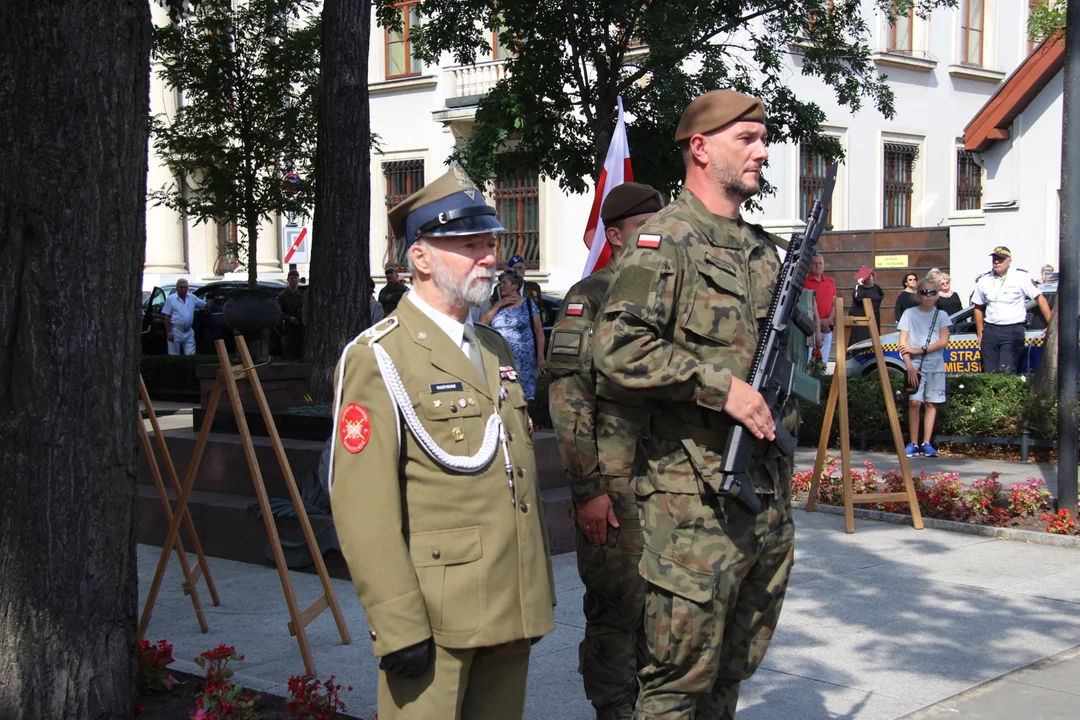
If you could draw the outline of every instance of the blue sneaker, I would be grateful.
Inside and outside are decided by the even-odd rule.
[[[920,454],[920,448],[914,444],[908,444],[906,447],[906,455],[910,458]]]
[[[938,453],[935,449],[931,444],[927,442],[922,444],[921,449],[922,454],[927,457],[938,457]]]

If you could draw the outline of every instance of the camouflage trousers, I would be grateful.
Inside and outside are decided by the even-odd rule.
[[[778,621],[793,562],[795,535],[789,495],[761,495],[763,510],[754,516],[733,501],[706,504],[700,495],[657,492],[641,499],[646,538],[641,568],[648,582],[645,625],[651,663],[639,671],[639,693],[634,719],[734,720],[741,681],[751,677],[763,659]]]
[[[592,544],[581,530],[577,528],[577,553],[579,574],[585,586],[583,605],[586,622],[585,637],[579,647],[579,670],[583,677],[586,695],[593,705],[600,720],[627,720],[631,717],[636,689],[636,671],[646,663],[648,656],[643,631],[643,620],[646,584],[639,571],[643,539],[638,504],[627,479],[608,479],[614,510],[620,528],[609,527],[606,544],[599,546]]]

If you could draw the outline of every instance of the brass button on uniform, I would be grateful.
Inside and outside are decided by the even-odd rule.
[[[438,560],[441,558],[441,554],[439,550],[435,549],[434,551],[433,549],[432,555],[433,559]]]
[[[523,477],[525,473],[524,469],[520,467],[517,468],[517,473],[519,478]]]
[[[529,508],[525,501],[521,501],[519,505],[519,508],[522,513],[527,513]]]
[[[455,413],[458,412],[458,409],[456,405],[452,405],[450,406],[451,412]]]
[[[373,642],[377,640],[377,636],[375,631],[370,629],[369,634],[370,638]]]

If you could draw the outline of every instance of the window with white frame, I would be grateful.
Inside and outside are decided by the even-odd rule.
[[[912,227],[912,204],[915,186],[915,164],[919,151],[918,145],[899,142],[885,142],[884,148],[883,201],[883,228]]]
[[[982,169],[975,161],[973,153],[962,148],[957,149],[957,174],[956,207],[957,211],[972,211],[981,209],[982,185]]]
[[[411,30],[419,24],[419,0],[407,0],[395,4],[402,16],[402,31],[392,31],[386,29],[385,34],[385,63],[387,80],[419,75],[422,71],[422,62],[413,55],[411,43]]]
[[[895,20],[889,24],[886,49],[890,52],[905,54],[912,54],[914,50],[914,29],[915,23],[914,8],[903,11],[896,10],[894,5]]]
[[[974,67],[984,67],[984,44],[985,36],[986,0],[963,0],[961,23],[961,64]]]

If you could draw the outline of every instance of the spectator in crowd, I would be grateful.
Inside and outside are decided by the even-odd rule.
[[[1055,267],[1051,264],[1045,264],[1041,269],[1041,275],[1040,282],[1044,284],[1052,281],[1056,279]]]
[[[385,315],[393,314],[401,298],[409,290],[408,286],[403,279],[401,279],[397,269],[388,265],[385,269],[385,274],[387,282],[386,286],[380,291],[378,298],[379,303],[382,305]]]
[[[833,329],[835,322],[835,307],[836,289],[834,281],[824,275],[825,262],[823,256],[815,253],[811,261],[810,271],[804,284],[804,289],[816,291],[816,301],[819,318],[819,325],[821,333],[821,352],[822,362],[828,365],[833,337]],[[811,349],[808,357],[812,358],[814,349]]]
[[[939,290],[937,302],[937,307],[951,316],[963,309],[963,304],[958,294],[951,290],[951,276],[947,273],[941,272],[938,277],[937,280]]]
[[[538,307],[533,300],[522,295],[524,280],[514,271],[506,270],[499,277],[501,299],[494,303],[491,308],[482,315],[481,322],[497,330],[507,342],[513,354],[519,381],[528,400],[535,400],[535,382],[537,375],[545,371],[545,341]]]
[[[167,340],[169,355],[195,355],[195,335],[192,327],[195,311],[208,307],[208,303],[196,297],[188,292],[189,282],[181,277],[176,283],[175,291],[166,298],[162,311]]]
[[[991,254],[993,269],[977,278],[972,298],[975,307],[974,318],[981,356],[981,368],[983,372],[1001,371],[1012,374],[1018,373],[1025,343],[1026,303],[1028,299],[1035,299],[1047,325],[1051,322],[1051,311],[1045,298],[1025,270],[1011,269],[1011,251],[1006,246],[996,246]]]
[[[917,274],[913,272],[909,272],[905,274],[901,291],[898,295],[896,301],[894,308],[894,321],[898,323],[904,312],[907,308],[915,307],[918,303],[916,291],[919,282]]]
[[[525,281],[521,295],[532,300],[538,308],[542,308],[541,296],[542,292],[539,283],[532,281]],[[519,255],[514,255],[507,263],[507,268],[514,271],[523,279],[526,277],[526,262],[523,256]]]
[[[376,298],[374,290],[375,286],[375,282],[373,278],[369,277],[369,292],[370,314],[370,324],[373,325],[385,318],[385,311],[382,305]]]
[[[884,292],[880,286],[876,285],[875,271],[865,266],[856,276],[856,284],[853,290],[850,317],[864,317],[863,299],[871,299],[876,324],[880,331],[880,308],[884,298]],[[851,344],[870,339],[870,332],[868,327],[856,326],[851,328],[850,340]]]
[[[944,350],[948,342],[951,321],[948,314],[936,307],[939,290],[936,281],[928,277],[917,285],[918,305],[905,311],[898,323],[900,352],[906,366],[908,387],[916,387],[915,392],[909,394],[909,421],[910,441],[906,448],[908,458],[920,454],[927,457],[937,457],[938,453],[930,443],[936,418],[936,406],[946,401],[946,388]],[[924,414],[922,444],[919,443],[920,409]]]
[[[303,316],[303,297],[299,291],[299,273],[295,270],[290,270],[287,275],[287,288],[280,293],[277,299],[282,315],[283,326],[282,335],[282,354],[289,358],[301,358],[304,331]]]

